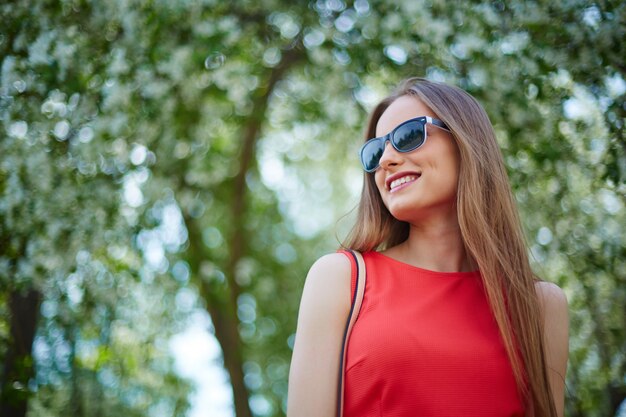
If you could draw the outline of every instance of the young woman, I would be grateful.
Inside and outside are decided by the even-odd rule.
[[[489,118],[475,99],[458,88],[413,77],[403,82],[395,93],[381,102],[372,113],[361,155],[365,178],[357,222],[343,246],[363,253],[367,271],[367,282],[361,310],[348,342],[345,375],[344,417],[393,416],[494,416],[562,416],[568,349],[568,317],[566,297],[558,286],[538,280],[531,270],[522,231],[500,151]],[[337,387],[343,334],[351,303],[353,262],[344,250],[321,258],[311,267],[303,290],[289,381],[288,417],[330,416],[336,415]]]

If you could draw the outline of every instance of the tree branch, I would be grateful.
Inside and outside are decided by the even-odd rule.
[[[255,95],[250,118],[243,128],[242,135],[242,150],[240,156],[239,171],[234,179],[234,189],[232,207],[232,224],[241,225],[244,221],[246,196],[247,197],[246,176],[252,167],[255,146],[261,134],[270,96],[277,83],[291,67],[304,57],[304,53],[297,49],[289,49],[283,55],[281,62],[271,71],[266,85],[259,87]],[[230,243],[229,252],[229,264],[225,272],[231,292],[232,302],[235,306],[240,289],[234,278],[237,264],[240,260],[243,254],[244,227],[235,227]]]

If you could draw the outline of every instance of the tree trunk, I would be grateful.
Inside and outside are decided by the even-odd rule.
[[[238,320],[236,314],[227,311],[228,307],[222,308],[216,308],[215,305],[207,304],[207,309],[211,317],[215,331],[215,336],[222,348],[224,365],[229,374],[233,391],[235,414],[238,417],[253,417],[249,405],[249,393],[244,381],[242,348],[238,330]]]
[[[626,402],[626,386],[622,385],[609,385],[610,409],[610,415],[618,416],[617,415],[618,410],[622,403]]]
[[[236,305],[233,309],[231,297],[223,293],[223,289],[219,290],[206,281],[206,277],[201,277],[200,270],[202,261],[206,258],[201,232],[201,225],[194,219],[185,214],[184,219],[188,234],[189,246],[187,259],[191,269],[198,280],[200,296],[205,300],[207,311],[211,318],[215,331],[215,336],[219,343],[221,348],[225,368],[229,375],[233,394],[235,413],[236,417],[253,417],[248,403],[249,393],[244,382],[242,349],[238,331],[238,320],[236,314]]]
[[[240,288],[235,279],[235,270],[245,251],[244,243],[246,239],[243,225],[247,206],[247,188],[245,180],[247,174],[255,167],[254,150],[257,141],[261,134],[270,96],[275,86],[290,68],[303,57],[303,53],[295,48],[284,51],[282,62],[272,69],[266,81],[254,94],[253,105],[250,118],[242,128],[241,135],[242,149],[240,155],[239,171],[233,180],[232,217],[227,221],[240,226],[235,228],[233,233],[229,238],[229,258],[224,265],[219,265],[226,277],[226,287],[218,287],[201,278],[200,269],[201,261],[208,258],[201,235],[202,226],[190,216],[184,213],[184,219],[188,232],[189,246],[187,258],[194,275],[199,278],[200,294],[206,302],[206,308],[214,325],[216,338],[222,350],[225,368],[229,374],[233,392],[235,412],[237,417],[253,417],[249,404],[249,393],[244,381],[242,344],[239,333],[239,321],[237,315],[237,300],[240,293]]]
[[[22,417],[26,415],[30,395],[28,385],[30,380],[34,375],[34,370],[32,354],[32,349],[39,313],[39,308],[41,300],[41,293],[33,288],[24,291],[14,290],[9,293],[8,304],[10,315],[9,321],[10,329],[10,338],[7,351],[4,360],[3,371],[0,381],[2,389],[0,396],[0,415],[4,417]]]

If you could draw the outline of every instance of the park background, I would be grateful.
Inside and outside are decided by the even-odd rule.
[[[564,288],[570,304],[571,334],[566,405],[566,416],[624,416],[626,389],[626,253],[625,244],[626,3],[622,1],[542,1],[214,0],[24,0],[0,1],[0,416],[281,416],[286,408],[287,380],[300,295],[307,270],[317,257],[335,250],[351,225],[363,178],[357,158],[368,110],[402,78],[417,75],[463,87],[484,105],[496,129],[538,274]]]

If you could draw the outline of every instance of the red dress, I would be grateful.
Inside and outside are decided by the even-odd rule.
[[[376,252],[363,253],[367,271],[366,287],[361,310],[348,342],[345,377],[344,417],[503,417],[524,415],[513,374],[497,325],[488,305],[479,272],[435,272],[412,266]]]

